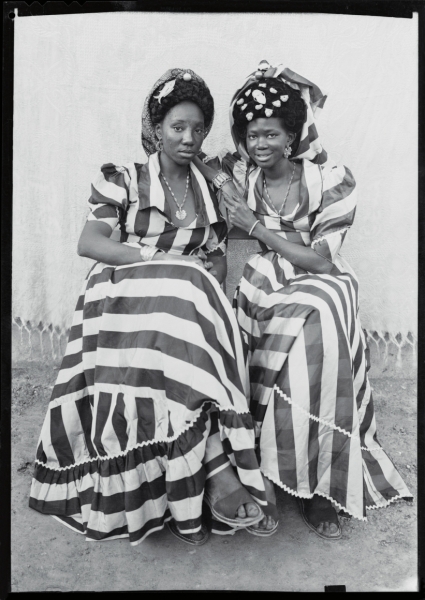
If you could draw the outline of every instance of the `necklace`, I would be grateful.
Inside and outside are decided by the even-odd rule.
[[[277,214],[280,216],[287,200],[291,186],[295,171],[295,163],[293,163],[293,169],[287,191],[282,204],[279,211],[278,211],[274,205],[273,201],[272,201],[268,191],[266,180],[264,172],[263,173],[264,190],[265,190],[268,199],[271,205]],[[264,198],[263,201],[264,203]]]
[[[184,204],[186,200],[189,186],[190,176],[190,171],[188,167],[188,172],[187,176],[185,193],[181,204],[178,202],[167,180],[162,172],[160,172],[161,175],[175,202],[178,208],[175,214],[178,220],[183,220],[187,217],[187,212],[183,208]]]

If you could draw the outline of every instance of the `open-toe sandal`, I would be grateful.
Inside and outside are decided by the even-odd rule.
[[[337,517],[338,523],[337,522],[338,529],[336,533],[329,536],[317,531],[317,529],[314,524],[309,521],[305,511],[305,507],[304,502],[302,498],[298,498],[298,502],[300,509],[301,515],[306,525],[317,535],[323,539],[330,540],[339,540],[342,536],[342,531],[338,516],[339,515],[335,512]],[[333,507],[328,509],[330,510],[334,510]],[[329,520],[328,520],[328,522],[334,522]]]
[[[174,520],[172,520],[167,522],[168,528],[173,535],[182,541],[186,543],[194,546],[198,546],[202,545],[206,543],[209,537],[209,533],[207,528],[203,523],[200,530],[203,536],[200,540],[195,540],[182,533],[178,530],[177,526]]]
[[[274,491],[274,484],[267,478],[263,474],[263,478],[265,485],[266,491],[266,495],[268,502],[267,506],[263,507],[264,516],[268,516],[272,517],[275,522],[274,528],[270,529],[248,527],[246,530],[251,534],[260,537],[269,537],[276,533],[279,525],[278,517],[278,513],[276,503],[276,499]]]
[[[251,517],[248,516],[244,518],[235,517],[233,518],[228,517],[218,511],[216,507],[220,502],[215,502],[210,494],[205,489],[204,498],[205,502],[209,508],[214,519],[233,527],[247,527],[255,524],[259,522],[264,518],[264,514],[259,505],[255,503],[251,497],[242,503],[252,503],[256,505],[259,511],[258,515]],[[235,514],[241,503],[239,494],[236,494],[233,502],[232,503],[231,495],[224,499],[226,505],[226,509]]]

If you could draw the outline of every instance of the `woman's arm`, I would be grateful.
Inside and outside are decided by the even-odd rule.
[[[194,165],[198,168],[201,173],[208,182],[212,183],[213,179],[221,172],[211,167],[200,160],[197,155],[193,161]],[[226,182],[220,189],[223,194],[224,199],[231,199],[235,195],[239,195],[236,187],[233,181]]]
[[[251,235],[271,248],[294,265],[312,273],[323,274],[330,273],[333,267],[333,263],[319,255],[311,247],[305,247],[295,244],[284,239],[272,231],[269,230],[260,223],[257,223],[253,230]],[[257,220],[245,201],[239,197],[235,196],[230,200],[226,198],[225,202],[228,210],[229,218],[233,225],[238,227],[248,233]]]
[[[116,266],[137,263],[142,261],[139,249],[121,243],[110,239],[112,231],[111,227],[105,223],[94,221],[88,221],[85,225],[79,240],[77,249],[78,255],[90,258],[97,261],[103,262],[109,265]],[[207,269],[213,265],[206,263],[196,256],[190,256],[172,255],[162,252],[157,252],[154,256],[152,260],[156,261],[171,260],[177,260],[185,262],[192,262]]]

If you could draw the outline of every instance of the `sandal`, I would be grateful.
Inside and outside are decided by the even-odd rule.
[[[178,530],[177,526],[174,520],[172,520],[167,522],[167,526],[171,533],[176,537],[182,541],[186,543],[191,545],[198,546],[205,544],[209,538],[209,534],[208,530],[204,524],[201,525],[201,532],[204,536],[199,540],[195,540],[182,533]]]
[[[204,500],[211,512],[213,518],[216,520],[236,528],[251,526],[259,522],[264,518],[264,514],[260,506],[253,501],[251,495],[245,503],[253,503],[257,507],[259,512],[256,516],[241,518],[237,517],[231,518],[226,516],[218,511],[214,506],[214,501],[213,497],[205,491],[204,496]],[[234,515],[241,504],[239,490],[233,499],[232,498],[233,493],[222,500],[227,504],[226,508],[232,509]],[[217,506],[220,502],[215,501]]]
[[[336,534],[329,535],[329,536],[317,531],[317,528],[309,521],[305,512],[305,507],[303,498],[298,498],[298,502],[300,509],[302,517],[306,525],[317,535],[323,539],[330,540],[339,540],[342,536],[342,531],[339,520],[338,515],[333,507],[329,507],[328,511],[331,517],[334,515],[329,512],[332,511],[336,514],[338,522],[337,524],[338,528]],[[333,522],[332,520],[328,522]]]
[[[277,530],[279,525],[277,508],[276,503],[276,499],[273,482],[263,475],[264,485],[265,483],[266,494],[268,505],[262,509],[266,518],[268,516],[272,517],[275,522],[275,526],[271,529],[248,527],[246,530],[251,534],[260,537],[268,537],[274,534]]]
[[[279,521],[276,521],[275,525],[272,529],[266,530],[268,529],[248,527],[246,530],[250,533],[250,534],[261,537],[268,537],[274,534],[278,529],[279,525]]]

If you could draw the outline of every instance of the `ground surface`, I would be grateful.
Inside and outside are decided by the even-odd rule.
[[[12,434],[12,592],[36,591],[205,590],[323,591],[325,585],[346,585],[346,591],[417,590],[416,459],[416,385],[412,379],[372,379],[377,414],[379,439],[400,471],[415,498],[413,505],[405,502],[393,504],[388,508],[368,512],[368,522],[344,521],[342,539],[334,542],[322,540],[307,528],[300,517],[295,499],[282,492],[278,492],[278,505],[280,513],[280,528],[272,538],[262,539],[241,531],[233,537],[212,536],[205,546],[194,548],[179,541],[166,529],[151,536],[139,546],[132,548],[126,539],[106,542],[86,542],[84,538],[51,518],[28,508],[28,498],[36,444],[57,372],[53,367],[33,362],[21,362],[13,369]]]

